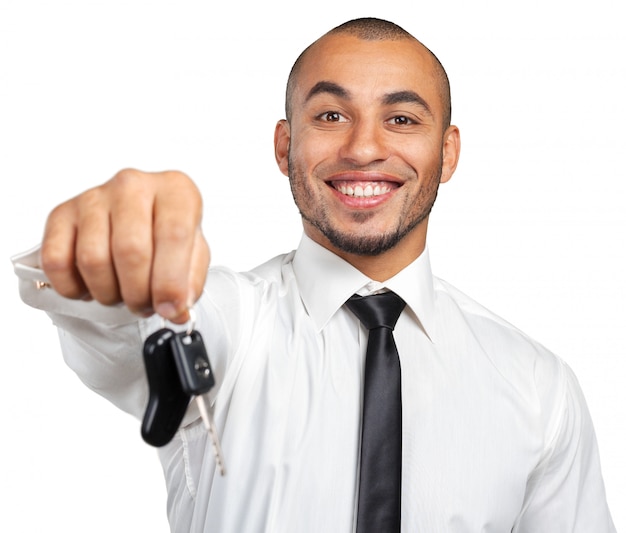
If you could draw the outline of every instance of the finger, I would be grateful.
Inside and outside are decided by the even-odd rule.
[[[45,226],[40,253],[40,259],[41,267],[52,286],[59,294],[65,297],[75,299],[88,297],[88,290],[76,266],[75,252],[77,212],[74,201],[69,201],[56,207],[49,215]]]
[[[175,310],[170,317],[169,320],[176,323],[184,323],[189,321],[190,317],[189,311],[202,294],[206,280],[210,259],[210,252],[208,244],[204,238],[202,232],[198,228],[191,257],[187,296],[187,304],[182,312]],[[163,315],[170,310],[162,307],[159,314]]]
[[[92,298],[106,305],[112,305],[121,301],[121,295],[111,256],[110,236],[109,198],[104,188],[95,188],[84,193],[77,199],[78,211],[78,228],[75,247],[76,265]]]
[[[161,195],[156,199],[154,217],[154,259],[151,284],[154,308],[162,316],[175,322],[186,321],[191,289],[189,284],[194,246],[196,242],[196,236],[200,226],[202,212],[201,199],[198,191],[189,179],[179,174],[166,176],[171,186],[167,195]]]
[[[210,249],[200,229],[198,229],[195,236],[194,247],[192,252],[189,283],[190,290],[188,306],[192,306],[202,294],[206,280],[207,275],[210,262]]]
[[[153,258],[153,243],[152,226],[154,194],[151,177],[148,181],[145,174],[132,171],[125,171],[115,176],[111,183],[111,253],[122,300],[131,311],[143,315],[152,314],[150,281]]]

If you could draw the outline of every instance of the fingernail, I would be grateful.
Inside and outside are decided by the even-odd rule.
[[[166,319],[172,319],[176,318],[179,314],[176,307],[173,303],[169,302],[165,302],[158,305],[156,308],[156,313]]]

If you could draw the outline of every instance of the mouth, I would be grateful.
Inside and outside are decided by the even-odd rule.
[[[329,183],[336,191],[348,197],[361,198],[378,197],[389,193],[394,189],[399,187],[398,183],[383,181],[354,181],[337,180],[329,182]]]
[[[326,184],[334,189],[338,195],[346,200],[359,201],[381,201],[403,185],[403,180],[399,179],[395,176],[391,174],[383,172],[343,171],[330,176]]]

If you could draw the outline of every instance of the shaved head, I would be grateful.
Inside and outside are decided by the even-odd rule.
[[[340,34],[353,36],[359,39],[368,41],[385,40],[412,40],[421,46],[428,54],[431,59],[433,69],[432,73],[437,81],[438,92],[442,107],[443,125],[444,132],[451,123],[451,102],[449,80],[444,68],[436,56],[426,47],[408,32],[394,23],[385,20],[374,18],[359,18],[344,23],[331,30],[304,50],[297,59],[292,68],[287,83],[285,106],[286,118],[291,122],[293,93],[298,82],[299,73],[311,49],[315,47],[317,43],[327,37]]]

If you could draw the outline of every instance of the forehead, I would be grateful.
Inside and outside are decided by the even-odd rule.
[[[391,40],[363,40],[350,35],[326,35],[315,43],[308,51],[303,60],[298,74],[294,95],[296,105],[301,103],[306,94],[320,81],[330,81],[343,87],[357,98],[378,100],[385,94],[401,91],[415,91],[434,109],[441,108],[434,61],[428,51],[417,41],[411,39]]]

